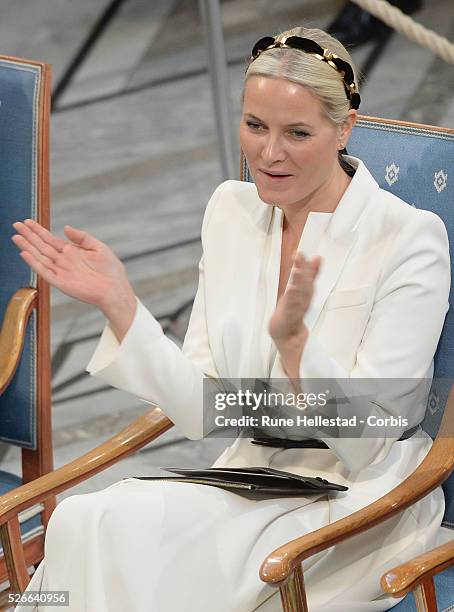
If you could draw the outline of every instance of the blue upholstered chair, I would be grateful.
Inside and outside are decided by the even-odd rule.
[[[44,533],[55,504],[56,494],[107,467],[143,446],[171,427],[172,423],[157,409],[144,415],[100,447],[58,470],[53,471],[50,375],[49,288],[21,259],[10,237],[15,233],[12,225],[15,221],[31,218],[49,227],[49,158],[50,66],[44,63],[0,56],[0,376],[0,441],[22,447],[22,477],[0,470],[0,585],[9,582],[9,592],[23,592],[29,581],[29,570],[40,562],[44,553]],[[7,590],[0,593],[0,610],[7,603]]]
[[[39,281],[26,264],[18,257],[17,250],[10,239],[14,231],[11,224],[15,221],[29,217],[49,225],[49,161],[48,157],[50,86],[50,70],[47,64],[0,56],[0,325],[0,441],[22,447],[22,477],[0,470],[0,494],[5,494],[53,469],[52,457],[50,407],[49,293],[46,283]],[[2,542],[0,562],[0,584],[7,579],[7,564],[16,551],[10,548],[8,535],[17,537],[20,531],[25,546],[21,551],[28,566],[36,563],[43,557],[43,529],[55,505],[55,497],[51,494],[35,512],[29,512],[18,521],[17,517],[0,527]]]
[[[449,235],[453,276],[454,272],[454,130],[436,128],[376,119],[360,121],[352,136],[349,147],[350,153],[363,159],[380,185],[418,208],[431,210],[443,219]],[[452,530],[452,541],[429,555],[425,555],[387,573],[382,582],[384,588],[399,597],[416,588],[414,596],[408,595],[396,606],[392,608],[393,612],[436,611],[454,610],[454,473],[443,484],[446,502],[443,526]],[[439,430],[447,397],[454,380],[454,279],[451,280],[450,307],[435,358],[434,379],[422,428],[434,438]],[[445,435],[454,436],[454,414]],[[435,591],[432,579],[435,574]]]
[[[48,285],[36,276],[19,256],[11,237],[15,233],[11,223],[30,217],[49,228],[49,130],[51,73],[49,64],[16,58],[0,56],[0,381],[0,441],[22,447],[22,477],[0,470],[0,585],[9,582],[9,590],[16,593],[24,590],[29,581],[29,569],[38,564],[44,556],[44,532],[55,505],[57,493],[108,466],[146,443],[173,425],[159,410],[143,416],[113,439],[80,459],[80,463],[72,464],[53,472],[51,417],[50,312]],[[0,593],[0,610],[7,601],[7,590]]]

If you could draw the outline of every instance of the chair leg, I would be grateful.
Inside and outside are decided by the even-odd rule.
[[[308,612],[307,602],[306,598],[303,573],[301,565],[299,565],[294,571],[285,584],[280,587],[280,591],[282,606],[284,612]]]
[[[17,516],[9,520],[4,524],[0,526],[0,532],[10,585],[12,591],[22,593],[28,584],[30,579],[27,569],[21,538],[20,524]]]
[[[414,590],[414,594],[416,605],[417,612],[437,612],[437,607],[435,589],[433,580],[432,576],[421,584]]]

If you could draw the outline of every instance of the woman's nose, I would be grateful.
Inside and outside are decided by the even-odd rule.
[[[262,157],[263,161],[270,165],[277,162],[284,160],[286,156],[285,149],[282,140],[279,135],[268,134],[263,143],[262,153]]]

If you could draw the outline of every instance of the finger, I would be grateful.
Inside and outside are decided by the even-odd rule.
[[[54,261],[59,257],[60,253],[59,251],[49,244],[43,241],[35,231],[31,229],[25,224],[20,222],[17,222],[12,225],[20,235],[29,243],[33,246],[44,256]]]
[[[304,266],[306,262],[306,260],[302,252],[297,252],[294,257],[293,264],[293,266],[300,268]]]
[[[316,256],[310,261],[303,256],[302,253],[298,253],[294,261],[293,269],[296,271],[306,271],[310,280],[314,281],[319,272],[321,266],[322,260],[321,256]]]
[[[26,251],[21,251],[20,255],[25,262],[40,276],[46,281],[51,284],[56,284],[57,276],[53,270],[49,268],[42,262],[36,259],[30,252]]]
[[[43,241],[53,246],[56,250],[61,252],[67,242],[59,237],[55,236],[48,230],[38,223],[31,219],[25,219],[24,224],[37,234]]]
[[[298,271],[309,271],[311,275],[313,274],[312,270],[313,266],[313,260],[306,259],[304,255],[300,251],[295,256],[293,264],[292,269]]]
[[[298,268],[302,268],[306,266],[309,266],[313,268],[318,271],[322,260],[322,256],[316,256],[311,260],[305,258],[302,252],[297,252],[294,258],[293,265]]]
[[[87,232],[72,227],[68,225],[64,226],[64,231],[67,237],[75,244],[79,246],[84,249],[91,250],[98,250],[103,244],[103,243]]]
[[[292,268],[290,276],[289,283],[300,286],[302,284],[312,283],[314,278],[311,262],[305,260],[303,255],[299,253],[295,258]]]
[[[300,284],[302,279],[301,275],[304,271],[306,265],[304,257],[301,253],[297,253],[294,257],[292,267],[290,272],[288,284]]]
[[[19,235],[14,235],[11,239],[19,249],[23,252],[28,252],[35,260],[40,262],[50,269],[54,272],[56,272],[56,266],[52,260],[47,257],[43,255],[32,245],[23,237]]]
[[[295,267],[294,266],[291,272],[288,284],[291,286],[296,286],[300,287],[302,283],[304,283],[307,279],[307,275],[303,269]]]

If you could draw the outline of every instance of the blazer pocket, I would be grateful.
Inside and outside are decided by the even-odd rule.
[[[356,289],[336,291],[328,296],[325,305],[325,310],[329,310],[359,306],[367,303],[372,294],[373,290],[373,286],[365,286]]]

